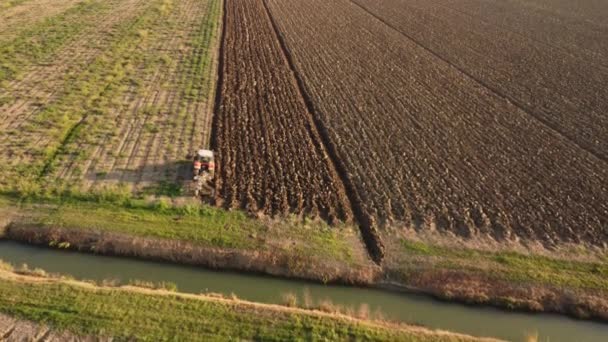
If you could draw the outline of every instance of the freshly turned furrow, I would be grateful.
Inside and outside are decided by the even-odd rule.
[[[608,170],[602,160],[582,150],[577,143],[535,119],[528,113],[408,37],[350,1],[292,1],[268,0],[267,4],[290,53],[294,65],[313,104],[315,117],[326,130],[330,146],[334,146],[336,158],[353,190],[354,203],[360,203],[364,214],[390,226],[411,227],[420,230],[436,230],[465,237],[482,236],[502,240],[534,240],[550,245],[566,242],[584,242],[605,247],[608,237],[605,226],[608,221]]]
[[[240,207],[254,212],[261,211],[272,216],[291,213],[322,217],[331,220],[337,219],[350,220],[352,215],[343,186],[326,151],[282,48],[263,3],[257,1],[226,1],[223,40],[221,51],[219,90],[214,121],[214,147],[217,151],[216,202],[229,207]]]
[[[542,10],[550,13],[554,13],[579,20],[593,23],[604,26],[608,26],[608,8],[605,1],[601,0],[570,1],[568,0],[510,0],[518,5]]]
[[[349,178],[343,164],[338,158],[336,148],[331,140],[325,127],[318,117],[313,114],[312,118],[320,138],[330,157],[332,166],[336,169],[341,181],[345,188],[347,197],[351,208],[359,225],[360,230],[367,249],[373,260],[378,263],[382,262],[384,255],[384,245],[378,232],[378,228],[374,217],[364,211],[364,204],[355,195],[355,189]],[[304,84],[297,72],[294,65],[293,59],[288,50],[276,23],[271,14],[265,1],[264,7],[283,50],[283,52],[288,61],[289,66],[297,81],[299,91],[305,101],[309,113],[315,113],[314,105],[310,97],[306,92]]]

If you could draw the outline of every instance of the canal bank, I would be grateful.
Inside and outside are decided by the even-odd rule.
[[[448,245],[432,244],[408,235],[386,240],[389,255],[380,267],[370,260],[356,231],[349,225],[329,226],[322,221],[291,217],[276,219],[265,217],[250,217],[239,211],[228,211],[208,206],[175,204],[168,207],[152,202],[130,200],[125,204],[76,200],[38,202],[20,201],[0,197],[0,212],[8,213],[9,220],[0,227],[0,238],[44,247],[53,246],[88,253],[174,263],[224,271],[228,270],[322,283],[383,287],[387,284],[410,293],[421,293],[446,301],[478,306],[489,305],[503,309],[526,312],[561,313],[577,318],[608,322],[608,256],[594,255],[582,246],[564,253],[537,254],[538,250],[511,250],[509,246],[495,245],[485,249],[467,245],[470,241],[452,242]]]
[[[227,298],[217,295],[203,295],[179,293],[169,288],[152,288],[145,284],[121,286],[80,281],[46,274],[41,270],[14,269],[5,264],[0,264],[0,335],[3,341],[111,341],[197,341],[258,340],[262,341],[325,340],[452,342],[492,341],[444,331],[432,331],[425,328],[402,324],[354,318],[339,313],[249,302],[233,297]]]
[[[156,283],[168,282],[176,284],[180,292],[193,293],[219,293],[229,296],[233,294],[244,300],[272,304],[283,303],[286,295],[293,295],[301,305],[317,306],[322,302],[355,310],[367,310],[371,315],[382,316],[390,320],[420,324],[435,329],[447,330],[477,336],[489,336],[514,341],[521,341],[530,334],[538,333],[542,341],[608,341],[608,325],[592,322],[576,320],[561,316],[548,314],[530,314],[509,312],[483,307],[474,307],[438,301],[424,296],[390,292],[367,288],[315,284],[307,282],[225,272],[215,272],[192,267],[113,257],[86,254],[28,246],[3,240],[0,244],[0,259],[15,265],[27,264],[31,268],[39,268],[52,273],[68,274],[77,279],[89,279],[99,281],[110,279],[122,284],[135,280]]]

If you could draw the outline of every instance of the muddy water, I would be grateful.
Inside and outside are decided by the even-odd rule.
[[[515,341],[523,341],[526,334],[538,332],[541,341],[608,341],[608,325],[575,320],[555,315],[511,313],[489,308],[470,307],[461,305],[441,302],[422,296],[401,294],[371,289],[337,286],[326,286],[304,282],[225,272],[216,272],[190,267],[120,258],[91,255],[33,247],[12,242],[0,241],[0,259],[16,265],[25,264],[55,273],[69,274],[78,279],[100,280],[105,279],[115,279],[124,284],[134,279],[155,282],[174,282],[180,291],[193,293],[212,292],[227,294],[235,293],[239,298],[264,303],[282,303],[282,294],[292,293],[298,296],[299,303],[303,303],[307,296],[312,304],[324,300],[358,310],[362,305],[368,306],[370,312],[381,312],[384,317],[394,320],[420,324],[430,327],[480,336],[490,336]]]

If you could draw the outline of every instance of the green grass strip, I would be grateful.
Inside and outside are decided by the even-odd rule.
[[[52,227],[77,230],[90,230],[117,233],[129,236],[184,241],[207,247],[231,248],[249,250],[285,252],[295,256],[320,258],[354,265],[360,261],[354,256],[352,242],[358,242],[356,229],[345,226],[331,227],[321,221],[304,220],[296,217],[265,221],[249,217],[240,211],[229,211],[215,207],[196,203],[174,206],[166,199],[159,199],[152,202],[142,199],[132,198],[130,192],[103,192],[97,192],[54,195],[50,194],[45,198],[28,198],[24,200],[8,195],[0,196],[0,212],[18,212],[25,223],[43,227]],[[281,249],[270,243],[272,240],[276,243],[289,241],[293,243]]]
[[[217,29],[220,24],[220,17],[222,1],[214,0],[210,0],[207,14],[198,24],[194,38],[189,44],[192,48],[191,52],[184,61],[184,65],[190,66],[188,81],[185,89],[182,89],[186,99],[196,100],[201,98],[201,94],[206,100],[213,89],[212,79],[213,71],[212,66],[212,59],[215,49],[211,48],[214,41],[219,38]]]
[[[116,340],[169,341],[221,340],[292,341],[304,340],[333,341],[347,340],[370,341],[463,341],[463,337],[429,334],[360,323],[337,317],[313,315],[302,312],[289,312],[235,302],[224,302],[181,297],[176,295],[158,295],[113,289],[91,289],[80,286],[62,283],[41,284],[16,282],[8,280],[0,280],[0,312],[16,317],[50,325],[55,328],[81,334],[114,336]]]
[[[106,12],[111,8],[110,2],[102,1],[84,1],[78,3],[61,14],[48,18],[21,33],[11,41],[0,44],[0,83],[15,78],[21,71],[24,66],[43,62],[58,51],[63,45],[79,33],[95,24],[93,18]]]
[[[404,258],[413,257],[420,259],[426,259],[438,267],[452,269],[465,269],[471,271],[478,271],[496,278],[525,283],[529,282],[545,284],[562,287],[596,289],[608,291],[608,262],[588,262],[554,258],[538,255],[529,255],[513,252],[495,252],[458,248],[450,248],[430,245],[420,242],[401,240]]]

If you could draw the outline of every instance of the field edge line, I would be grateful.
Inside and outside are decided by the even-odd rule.
[[[316,115],[317,111],[313,102],[307,92],[304,82],[298,73],[293,59],[282,35],[271,13],[266,0],[259,0],[263,4],[266,14],[275,34],[293,77],[295,80],[300,94],[306,106],[309,115],[320,138],[322,146],[329,157],[330,162],[339,178],[343,186],[351,208],[357,222],[365,244],[372,260],[380,265],[384,257],[384,246],[377,230],[378,229],[374,218],[364,212],[360,202],[355,196],[356,192],[353,185],[347,176],[347,173],[344,167],[340,162],[334,146],[330,139],[326,128]]]

